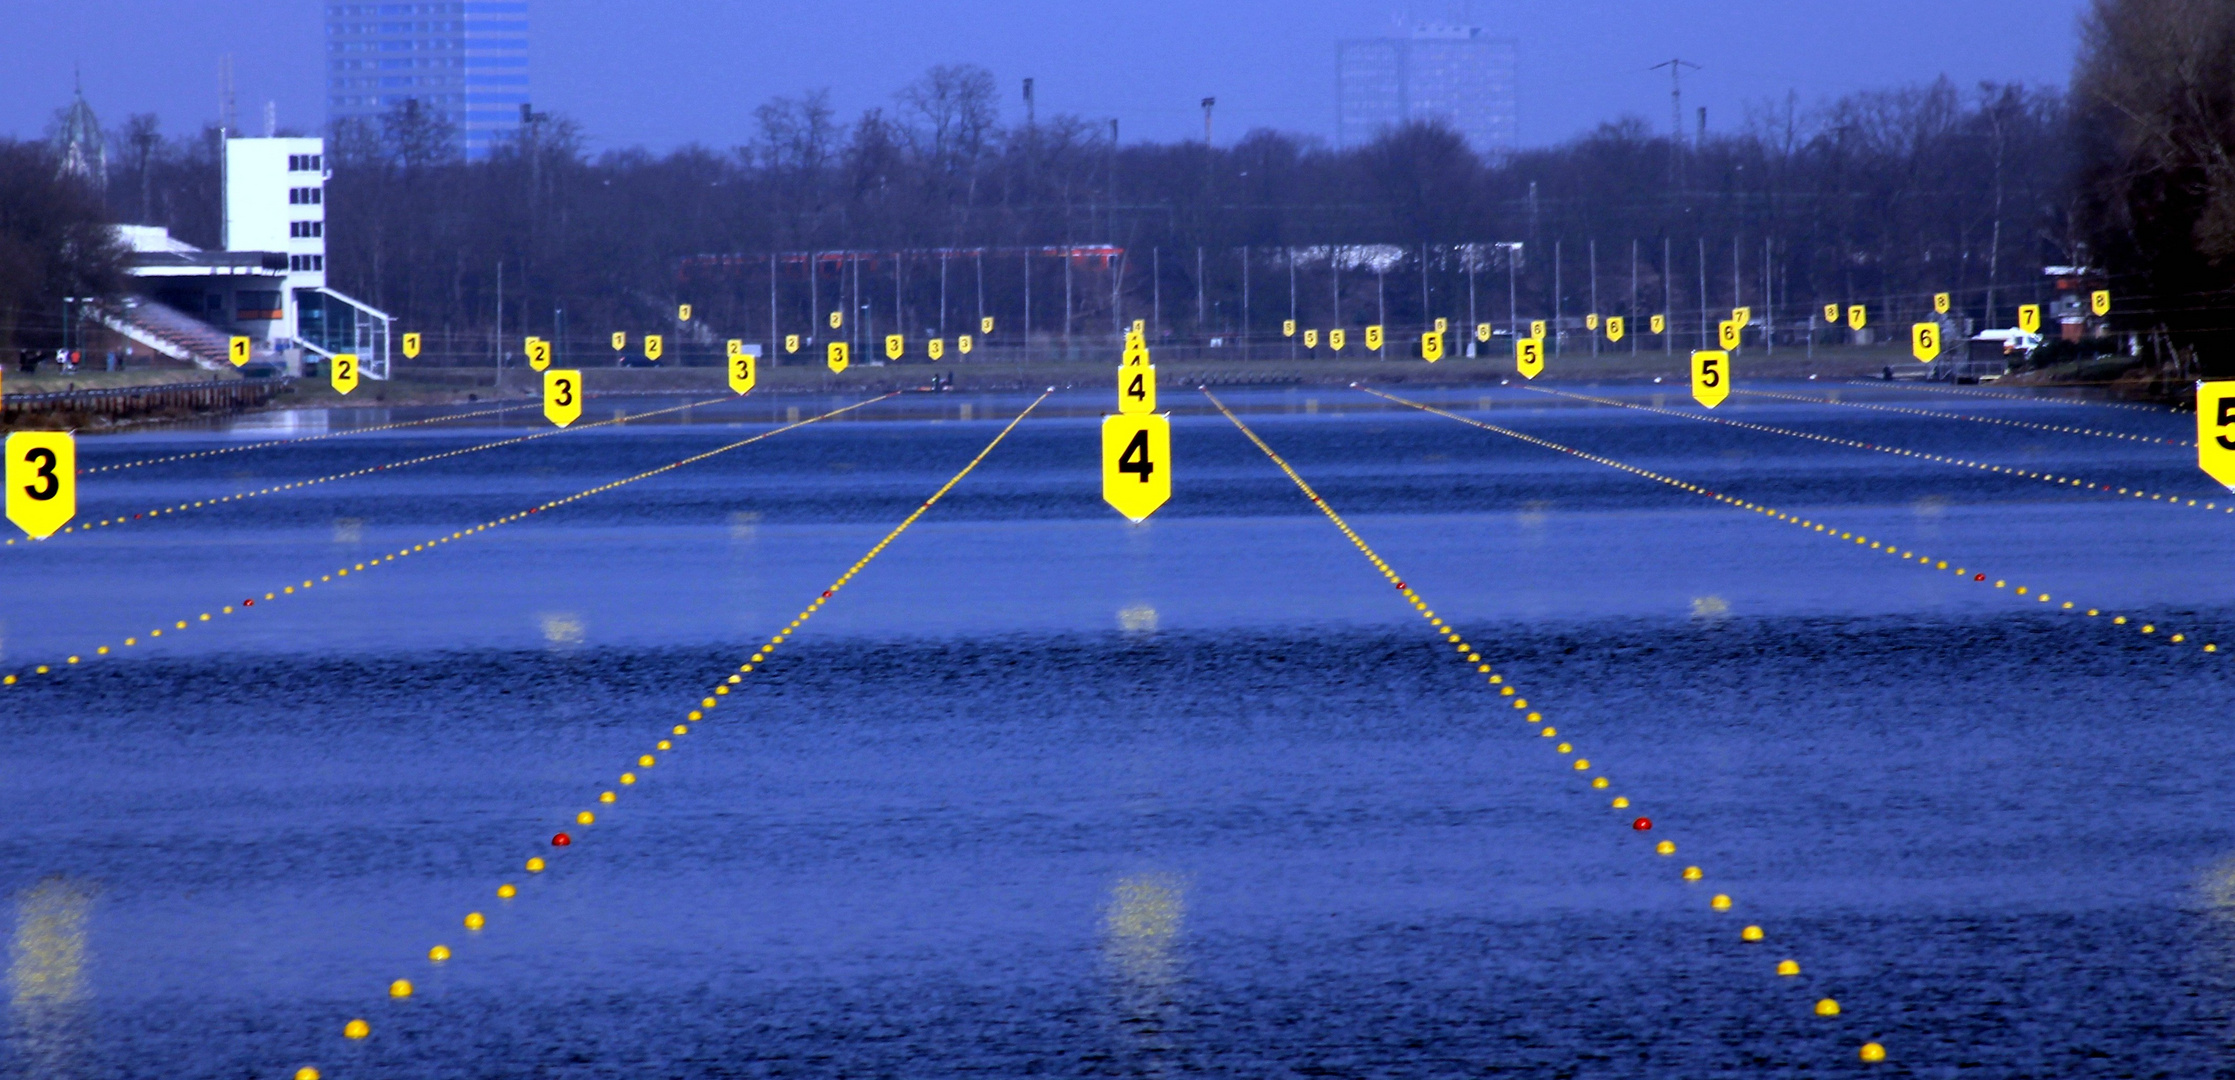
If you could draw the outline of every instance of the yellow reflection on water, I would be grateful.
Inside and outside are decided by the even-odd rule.
[[[579,645],[583,642],[586,630],[585,622],[581,616],[574,613],[555,612],[540,614],[541,629],[547,643],[552,646],[562,647]]]
[[[1730,610],[1727,601],[1718,596],[1709,595],[1691,599],[1691,614],[1693,618],[1705,621],[1717,621],[1728,616]]]
[[[91,1037],[86,1002],[91,998],[86,930],[93,892],[82,883],[50,876],[16,896],[16,928],[11,945],[9,982],[18,1056],[23,1059],[23,1075],[38,1077],[67,1077],[85,1074],[81,1059]]]
[[[1149,1072],[1161,1073],[1175,1050],[1169,1031],[1178,1014],[1176,994],[1184,963],[1180,948],[1186,919],[1185,882],[1171,874],[1151,873],[1125,877],[1114,884],[1104,920],[1103,950],[1112,975],[1112,1002],[1123,1044]]]
[[[1117,614],[1119,625],[1122,631],[1129,633],[1149,633],[1157,631],[1159,616],[1155,608],[1144,604],[1136,604],[1121,609]]]

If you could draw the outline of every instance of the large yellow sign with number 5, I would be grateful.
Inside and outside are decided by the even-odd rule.
[[[1543,341],[1539,338],[1524,338],[1516,340],[1516,370],[1526,378],[1534,379],[1542,372],[1544,363]]]
[[[1726,399],[1730,391],[1730,361],[1727,353],[1720,351],[1694,352],[1692,359],[1692,389],[1694,398],[1705,407],[1714,408]]]
[[[1103,493],[1107,503],[1135,523],[1143,521],[1169,500],[1171,489],[1169,421],[1164,415],[1149,414],[1105,416],[1102,433]]]
[[[67,432],[22,432],[10,433],[5,442],[6,513],[10,520],[32,537],[42,539],[52,535],[74,517],[76,510],[76,476],[74,436]]]
[[[2198,382],[2196,389],[2197,442],[2200,468],[2215,481],[2235,492],[2235,381]],[[9,460],[11,490],[10,513],[14,514],[14,472],[17,456],[14,446],[15,436],[10,436]]]

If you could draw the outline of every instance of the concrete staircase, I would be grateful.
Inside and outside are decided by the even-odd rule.
[[[104,325],[162,355],[192,363],[206,370],[219,371],[230,370],[229,352],[230,336],[219,329],[174,308],[143,297],[130,297],[117,304],[103,304],[92,308],[93,316]]]

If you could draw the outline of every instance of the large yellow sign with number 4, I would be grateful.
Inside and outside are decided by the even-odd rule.
[[[1136,524],[1148,518],[1169,499],[1171,490],[1169,418],[1159,414],[1105,416],[1102,432],[1103,495],[1107,503]]]
[[[566,427],[579,418],[582,412],[582,390],[581,373],[575,370],[551,369],[544,372],[544,411],[546,418],[559,427]]]
[[[354,354],[338,354],[330,358],[328,363],[330,378],[330,384],[335,391],[345,395],[357,388],[359,382],[358,357]]]
[[[1694,398],[1705,407],[1714,408],[1726,399],[1730,390],[1730,360],[1727,353],[1720,351],[1694,352],[1692,359],[1692,390]]]
[[[2196,384],[2197,441],[2200,468],[2215,481],[2235,492],[2235,381],[2200,382]],[[10,513],[13,518],[15,505],[14,490],[17,452],[14,448],[15,436],[10,436],[9,462],[11,491]]]
[[[67,432],[22,432],[10,433],[5,442],[6,513],[9,519],[33,538],[45,539],[69,522],[76,513],[76,477],[74,436]]]

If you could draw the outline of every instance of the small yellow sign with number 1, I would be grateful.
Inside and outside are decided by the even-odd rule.
[[[251,340],[245,336],[232,336],[229,342],[229,359],[233,366],[238,367],[244,366],[249,360],[251,356]]]
[[[330,383],[334,390],[345,395],[357,388],[359,382],[358,357],[354,354],[337,354],[329,360]]]
[[[581,374],[578,370],[551,369],[544,371],[544,412],[548,420],[560,427],[566,427],[579,418],[582,412],[582,391]]]
[[[1171,491],[1170,454],[1170,429],[1167,417],[1158,414],[1106,416],[1102,430],[1103,495],[1107,503],[1134,523],[1144,521],[1169,499]]]
[[[74,436],[67,432],[21,432],[8,434],[5,444],[6,513],[9,519],[33,538],[43,539],[52,535],[76,516],[76,473]]]

